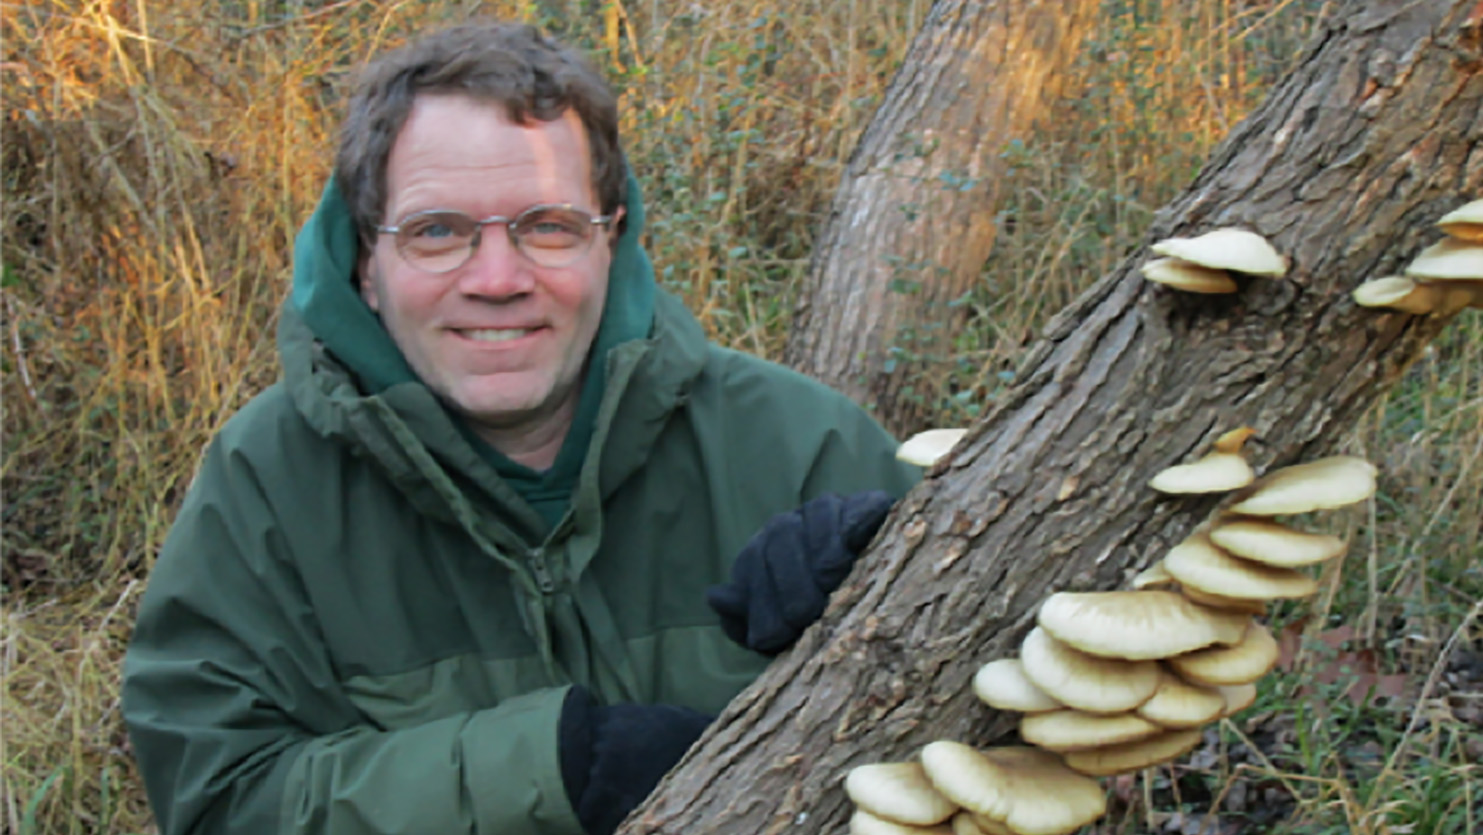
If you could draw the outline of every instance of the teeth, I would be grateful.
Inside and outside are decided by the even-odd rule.
[[[477,341],[496,342],[512,340],[523,336],[531,331],[525,329],[485,329],[481,330],[470,330],[463,332],[466,336]]]

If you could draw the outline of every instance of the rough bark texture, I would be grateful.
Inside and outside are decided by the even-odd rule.
[[[1394,273],[1437,233],[1433,220],[1483,190],[1483,8],[1477,0],[1367,0],[1341,9],[1263,106],[1234,131],[1190,189],[1160,213],[1148,240],[1236,224],[1261,232],[1293,260],[1287,279],[1246,281],[1240,294],[1220,297],[1182,295],[1140,280],[1136,257],[1106,277],[1054,321],[1027,358],[1019,387],[898,508],[818,626],[739,697],[623,831],[651,833],[841,832],[850,808],[839,784],[849,767],[910,756],[934,738],[985,744],[1011,730],[1016,715],[997,715],[974,700],[967,685],[979,664],[1014,653],[1041,600],[1057,589],[1111,589],[1188,534],[1222,499],[1170,499],[1143,486],[1157,470],[1203,452],[1219,433],[1244,423],[1258,430],[1261,442],[1247,445],[1259,470],[1325,454],[1447,322],[1356,308],[1347,293],[1365,278]]]
[[[964,318],[951,305],[973,287],[994,243],[998,185],[1005,165],[1000,155],[1012,139],[1026,135],[1049,90],[1068,65],[1101,4],[1096,0],[941,0],[935,4],[853,155],[816,249],[785,352],[785,363],[877,409],[877,418],[900,435],[916,431],[938,405],[922,377],[924,358],[948,353]]]

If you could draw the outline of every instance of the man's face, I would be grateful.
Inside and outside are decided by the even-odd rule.
[[[607,288],[612,233],[596,227],[593,243],[573,263],[557,268],[539,267],[513,246],[502,223],[485,226],[480,244],[467,264],[440,275],[410,266],[397,252],[394,234],[383,233],[361,260],[361,293],[367,304],[376,311],[412,368],[432,390],[476,424],[499,429],[531,429],[554,419],[568,421],[579,391],[586,356],[599,324]],[[434,209],[457,210],[477,220],[497,214],[512,217],[537,204],[569,204],[596,217],[601,210],[592,185],[590,151],[580,120],[572,110],[556,121],[513,124],[499,107],[457,95],[419,95],[388,159],[386,225],[396,225],[412,213]]]

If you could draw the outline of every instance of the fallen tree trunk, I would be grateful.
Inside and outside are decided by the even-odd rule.
[[[1247,279],[1235,296],[1193,296],[1149,284],[1137,272],[1140,254],[1103,279],[1054,320],[1026,358],[1018,386],[899,507],[818,625],[738,698],[622,831],[632,833],[839,832],[850,809],[839,782],[855,764],[909,758],[926,743],[942,737],[982,745],[1011,731],[1015,715],[996,715],[973,698],[967,685],[979,664],[1014,653],[1040,602],[1056,589],[1112,589],[1134,570],[1158,559],[1216,507],[1220,498],[1170,499],[1144,486],[1154,472],[1204,451],[1218,434],[1243,424],[1258,430],[1249,456],[1259,470],[1328,453],[1444,326],[1447,319],[1358,309],[1347,293],[1365,279],[1394,273],[1438,234],[1431,222],[1483,188],[1483,3],[1359,0],[1337,12],[1268,100],[1223,143],[1191,187],[1158,215],[1148,240],[1236,225],[1265,234],[1293,263],[1285,279]]]

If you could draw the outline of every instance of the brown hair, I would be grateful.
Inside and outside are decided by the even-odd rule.
[[[442,30],[371,60],[358,77],[341,131],[334,171],[364,245],[374,242],[375,228],[383,223],[386,203],[386,170],[391,149],[419,93],[455,93],[502,106],[507,117],[518,123],[559,120],[569,108],[576,112],[586,132],[592,160],[593,186],[605,215],[613,212],[626,201],[626,162],[619,142],[616,98],[601,75],[578,52],[543,35],[534,26],[476,21]]]

